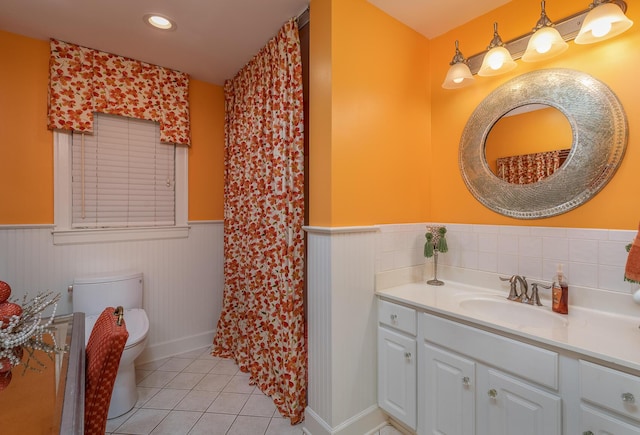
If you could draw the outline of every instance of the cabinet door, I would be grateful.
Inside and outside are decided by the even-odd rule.
[[[561,400],[559,396],[551,394],[531,385],[513,378],[493,369],[488,369],[487,378],[488,384],[485,391],[479,391],[478,400],[478,405],[483,404],[482,408],[479,407],[478,412],[482,412],[483,408],[487,410],[488,420],[488,434],[495,435],[561,435]]]
[[[623,422],[619,419],[590,407],[583,405],[581,407],[581,433],[585,435],[640,435],[640,427]]]
[[[378,402],[379,406],[393,416],[413,429],[416,429],[416,403],[417,399],[416,378],[416,340],[383,327],[378,327]]]
[[[420,371],[419,375],[421,399],[419,401],[421,408],[419,414],[419,433],[433,435],[475,435],[475,365],[473,361],[425,342],[422,346],[420,354]]]

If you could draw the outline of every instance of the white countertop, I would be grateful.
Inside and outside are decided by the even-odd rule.
[[[467,308],[460,302],[470,298],[496,300],[499,307],[506,298],[506,293],[466,284],[447,281],[444,286],[437,287],[421,283],[404,284],[375,291],[379,297],[411,306],[423,311],[442,316],[513,337],[518,337],[544,345],[577,353],[608,364],[618,365],[640,375],[640,317],[618,314],[577,306],[569,306],[569,315],[564,315],[552,312],[549,299],[542,300],[543,306],[527,306],[519,302],[508,301],[504,304],[524,305],[513,310],[541,310],[532,312],[523,311],[523,323],[519,324],[513,315],[510,320],[501,319],[499,314],[485,314]],[[531,318],[537,319],[532,323]],[[539,312],[539,323],[537,318]]]

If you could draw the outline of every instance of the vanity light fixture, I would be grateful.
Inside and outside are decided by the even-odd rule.
[[[568,45],[564,40],[549,18],[547,17],[545,9],[545,1],[541,1],[541,16],[533,30],[533,34],[529,40],[526,51],[521,59],[526,62],[534,62],[544,60],[559,55],[567,49]]]
[[[633,21],[627,18],[621,8],[613,2],[609,2],[605,0],[594,0],[590,7],[590,11],[586,17],[578,35],[575,39],[575,44],[588,44],[597,42],[611,38],[622,33],[632,26]]]
[[[521,59],[527,62],[544,60],[566,51],[567,41],[575,40],[575,44],[587,44],[611,38],[622,33],[632,26],[633,22],[626,17],[627,5],[626,0],[590,0],[592,4],[586,9],[554,22],[547,17],[545,9],[545,1],[542,1],[541,16],[533,31],[510,40],[503,43],[497,31],[497,23],[494,24],[494,37],[486,51],[469,56],[462,65],[467,65],[472,75],[487,76],[495,76],[512,70],[516,65],[515,60]],[[461,70],[463,66],[456,66],[455,55],[442,87],[448,89],[453,89],[462,87],[473,82],[469,79],[463,80],[464,86],[449,86],[448,78],[454,67]],[[539,45],[538,39],[545,40],[547,33],[559,33],[564,45],[556,39],[546,40],[545,44]],[[498,54],[503,63],[500,67],[500,61],[493,57],[494,53]]]
[[[463,55],[459,49],[459,41],[455,40],[455,46],[456,50],[445,79],[442,85],[443,88],[448,89],[454,89],[463,87],[472,84],[475,80]]]
[[[158,14],[146,14],[143,18],[145,23],[155,28],[163,30],[175,30],[177,26],[175,22],[169,18],[165,16]]]
[[[510,53],[506,47],[498,33],[498,24],[497,21],[494,25],[494,36],[486,50],[488,50],[483,59],[482,65],[478,73],[479,76],[493,76],[502,74],[512,70],[517,66]]]

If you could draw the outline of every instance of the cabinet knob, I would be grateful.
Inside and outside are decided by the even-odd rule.
[[[397,321],[397,316],[398,318],[397,314],[391,314],[390,317],[390,319],[392,323],[396,323]]]
[[[635,398],[633,394],[631,393],[625,392],[627,393],[623,393],[621,396],[622,401],[626,403],[633,403],[635,402]]]
[[[496,398],[498,394],[497,390],[493,389],[490,389],[488,392],[488,396],[493,399],[495,399]]]
[[[468,387],[471,385],[470,377],[466,376],[464,378],[463,376],[462,382],[463,386]]]
[[[405,354],[404,355],[407,361],[407,362],[411,362],[412,354],[409,352],[405,352]]]

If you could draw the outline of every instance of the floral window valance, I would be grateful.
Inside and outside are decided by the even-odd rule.
[[[188,94],[189,78],[187,74],[138,61],[52,39],[51,44],[49,102],[48,125],[50,129],[62,129],[83,132],[92,132],[94,112],[98,112],[155,121],[160,123],[160,140],[164,142],[185,145],[190,145],[190,131]]]

